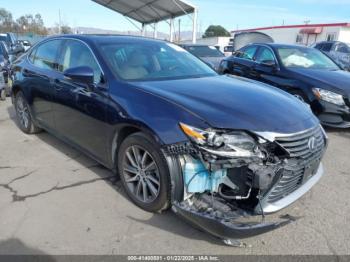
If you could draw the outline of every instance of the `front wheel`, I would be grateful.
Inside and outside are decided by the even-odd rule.
[[[20,91],[16,94],[15,99],[15,103],[16,116],[18,124],[20,128],[24,133],[28,134],[32,134],[37,133],[41,131],[41,129],[36,126],[32,120],[32,117],[30,113],[29,106],[22,92]]]
[[[135,133],[126,138],[120,147],[118,154],[118,170],[124,188],[127,194],[136,205],[145,210],[151,212],[160,212],[168,208],[170,204],[170,190],[171,192],[169,169],[164,156],[156,142],[148,136],[142,133]]]

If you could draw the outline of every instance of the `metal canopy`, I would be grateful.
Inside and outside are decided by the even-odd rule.
[[[196,7],[182,0],[91,0],[97,3],[121,14],[127,18],[134,20],[142,24],[143,30],[145,26],[149,24],[153,24],[170,19],[169,26],[170,24],[170,40],[174,39],[173,38],[173,19],[180,16],[192,14],[193,12],[193,34],[194,42],[196,41],[197,17],[197,11]],[[156,25],[154,25],[155,33],[154,35],[156,36]]]

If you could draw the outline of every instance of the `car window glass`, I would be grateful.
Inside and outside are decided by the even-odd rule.
[[[337,45],[335,49],[336,52],[347,53],[349,53],[350,51],[347,45],[341,43],[337,44]]]
[[[275,62],[275,60],[274,55],[270,49],[265,47],[261,47],[261,48],[257,57],[256,60],[259,63],[267,62],[271,62],[271,61]]]
[[[256,54],[257,46],[250,46],[248,47],[247,47],[238,52],[238,57],[241,58],[249,60],[253,60],[254,56],[255,52]]]
[[[330,52],[332,48],[333,44],[331,43],[324,43],[320,49],[321,50],[325,52]]]
[[[90,49],[83,43],[79,41],[69,40],[66,44],[62,56],[62,60],[59,66],[59,70],[62,72],[68,69],[77,67],[86,66],[92,68],[94,72],[94,82],[98,84],[101,80],[102,73],[100,68],[97,62]]]
[[[40,68],[45,69],[50,69],[55,70],[56,68],[57,60],[56,62],[56,57],[62,41],[60,40],[53,40],[43,44],[38,47],[32,60],[34,64],[35,65]]]
[[[138,81],[147,81],[165,79],[174,79],[213,76],[217,74],[206,64],[179,46],[169,43],[146,43],[134,43],[111,43],[102,45],[101,49],[106,61],[110,64],[111,68],[116,75],[123,80]]]

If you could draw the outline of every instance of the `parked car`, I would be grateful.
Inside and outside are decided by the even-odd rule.
[[[24,52],[28,51],[32,45],[31,44],[28,40],[19,40],[18,42],[23,46]]]
[[[219,50],[214,46],[206,45],[197,45],[188,44],[180,46],[183,48],[195,56],[202,60],[210,66],[215,70],[217,70],[223,58],[225,58],[225,55]]]
[[[17,55],[24,52],[24,47],[18,42],[16,37],[14,33],[2,33],[4,34],[0,34],[0,41],[2,41],[6,43],[8,49],[10,54]]]
[[[9,54],[7,47],[7,46],[4,41],[0,41],[0,71],[2,75],[5,85],[5,94],[9,96],[8,79],[10,68],[11,62],[13,58],[13,55]]]
[[[229,46],[225,46],[224,49],[224,55],[227,57],[231,56],[234,52],[234,46],[230,45]]]
[[[249,44],[256,43],[272,43],[274,42],[273,38],[266,34],[259,32],[254,31],[250,32],[243,32],[237,33],[235,34],[233,39],[231,39],[230,43],[233,47],[233,51],[237,51],[246,46]]]
[[[306,47],[293,45],[273,44],[251,44],[241,49],[234,55],[224,60],[219,68],[219,72],[223,74],[227,73],[245,77],[272,85],[290,93],[310,105],[313,111],[318,117],[323,125],[342,128],[350,128],[350,74],[342,70],[328,57],[318,50]]]
[[[5,99],[6,101],[6,85],[3,73],[1,70],[1,65],[0,68],[0,100],[4,101]]]
[[[32,134],[44,129],[87,154],[102,164],[118,173],[126,193],[135,204],[146,211],[159,212],[170,207],[179,215],[229,244],[231,239],[248,237],[280,227],[292,221],[288,219],[276,222],[252,222],[256,215],[263,216],[280,210],[293,203],[308,191],[323,175],[322,159],[327,143],[326,135],[318,120],[304,103],[283,91],[252,81],[219,75],[204,63],[178,46],[167,42],[144,38],[125,36],[101,36],[69,35],[48,38],[35,46],[15,62],[12,69],[14,79],[12,98],[17,114],[19,126],[24,133]]]
[[[328,55],[338,63],[344,70],[350,71],[350,44],[345,43],[337,41],[323,41],[325,42],[320,42],[313,45],[312,47],[313,47],[327,54]]]

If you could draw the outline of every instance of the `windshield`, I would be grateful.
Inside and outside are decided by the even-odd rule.
[[[224,56],[216,47],[212,46],[189,46],[185,48],[189,51],[189,52],[198,57],[222,57]]]
[[[278,53],[283,65],[288,68],[296,68],[315,69],[338,70],[339,68],[333,61],[317,49],[298,47],[283,47],[278,49]]]
[[[212,76],[217,75],[210,67],[180,47],[170,43],[156,42],[139,42],[141,43],[106,44],[101,46],[102,53],[116,75],[122,79],[131,81],[135,80],[139,81],[169,79],[192,78],[199,77]]]

